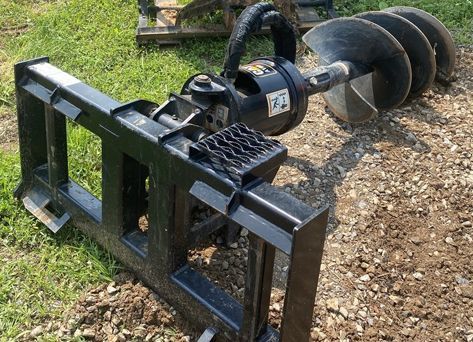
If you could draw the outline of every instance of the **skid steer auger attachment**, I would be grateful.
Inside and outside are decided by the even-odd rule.
[[[173,127],[154,121],[142,110],[150,104],[143,101],[121,104],[51,65],[46,57],[18,64],[15,68],[22,172],[22,180],[15,194],[33,214],[55,233],[68,221],[98,242],[187,318],[202,328],[212,327],[219,337],[236,340],[275,340],[279,334],[267,324],[275,250],[280,250],[290,256],[290,263],[280,340],[285,341],[302,341],[308,339],[327,223],[327,209],[315,210],[268,184],[287,155],[287,149],[279,142],[267,138],[243,124],[236,123],[212,135],[202,127],[189,123]],[[249,230],[248,268],[243,306],[187,264],[187,253],[198,240],[225,225],[233,223]],[[82,126],[101,138],[103,183],[101,202],[68,176],[66,118]],[[214,209],[213,215],[195,225],[190,222],[191,210],[199,203]],[[138,220],[146,210],[150,226],[145,234],[138,229]],[[149,176],[149,190],[145,191],[144,180]]]
[[[180,93],[174,93],[161,105],[143,100],[121,104],[53,66],[44,58],[16,64],[15,71],[22,177],[16,195],[35,216],[56,233],[69,221],[100,243],[192,322],[204,330],[201,341],[208,341],[214,337],[242,341],[308,341],[326,230],[328,209],[315,210],[270,185],[287,155],[287,149],[278,142],[264,136],[282,134],[298,126],[304,119],[311,95],[321,93],[335,116],[350,122],[363,122],[399,105],[409,96],[418,96],[430,86],[435,77],[448,80],[452,76],[455,61],[454,46],[449,33],[438,20],[424,12],[409,7],[396,7],[383,12],[367,12],[352,18],[333,19],[314,28],[303,37],[304,42],[319,55],[319,66],[302,74],[294,64],[296,55],[296,35],[291,23],[268,3],[259,3],[244,10],[236,22],[228,45],[222,74],[199,74],[187,79]],[[244,301],[242,305],[187,264],[187,253],[198,241],[225,226],[229,236],[243,226],[250,232]],[[100,137],[102,144],[102,201],[99,200],[69,178],[66,137],[66,119],[73,121]],[[276,249],[290,256],[282,322],[279,333],[267,324],[274,261]],[[249,36],[266,25],[271,26],[275,56],[256,59],[246,65],[239,65]],[[192,211],[202,206],[212,213],[197,222],[191,219]],[[139,219],[144,215],[148,216],[149,227],[145,233],[140,230]]]

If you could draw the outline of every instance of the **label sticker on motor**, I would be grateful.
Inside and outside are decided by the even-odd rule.
[[[213,105],[208,109],[206,117],[206,122],[205,127],[212,131],[216,132],[228,126],[228,116],[229,108],[222,105]]]
[[[274,69],[269,66],[262,64],[258,64],[254,63],[256,64],[249,64],[242,67],[242,69],[252,74],[253,76],[260,77],[271,75],[277,73]]]
[[[290,99],[289,92],[287,88],[280,90],[266,95],[268,104],[269,112],[269,117],[283,113],[290,110]]]

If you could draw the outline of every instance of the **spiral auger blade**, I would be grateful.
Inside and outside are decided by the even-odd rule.
[[[349,81],[338,85],[323,93],[324,98],[328,106],[336,116],[346,121],[355,123],[369,120],[377,115],[379,111],[388,110],[400,105],[408,95],[411,85],[411,66],[407,55],[401,44],[386,30],[374,23],[363,19],[355,18],[337,18],[318,25],[303,36],[303,40],[307,46],[319,55],[319,65],[328,65],[340,61],[346,61],[370,71]]]
[[[418,96],[428,89],[432,84],[435,77],[436,69],[435,55],[429,41],[422,31],[418,27],[408,20],[398,15],[388,12],[375,11],[371,12],[366,12],[355,15],[354,17],[370,21],[382,27],[394,36],[403,47],[407,54],[411,65],[412,76],[412,80],[409,97],[413,98]]]
[[[434,51],[437,71],[436,72],[436,79],[440,81],[448,81],[451,77],[453,75],[455,63],[455,46],[452,38],[449,32],[439,20],[430,14],[422,10],[416,8],[400,6],[385,9],[384,11],[398,15],[408,20],[416,26],[422,31],[429,41],[431,46]]]

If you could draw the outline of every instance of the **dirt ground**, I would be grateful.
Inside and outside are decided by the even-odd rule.
[[[14,149],[17,145],[17,121],[16,116],[11,115],[7,114],[1,115],[0,113],[0,149],[4,151],[10,151]]]
[[[312,340],[359,341],[473,341],[473,133],[473,49],[458,47],[456,75],[458,79],[447,88],[437,84],[422,96],[365,124],[352,125],[341,122],[328,113],[321,96],[312,97],[310,110],[301,126],[279,139],[289,148],[289,158],[278,174],[274,184],[316,208],[328,204],[332,210],[313,318]],[[129,274],[123,273],[111,284],[106,284],[85,294],[61,322],[48,322],[31,333],[30,338],[49,333],[66,339],[77,335],[96,340],[122,341],[129,340],[185,341],[196,340],[197,335],[175,311]],[[247,249],[246,231],[243,231],[237,243],[229,248],[222,247],[218,236],[211,247],[198,249],[190,253],[190,262],[205,272],[236,297],[241,299]],[[275,287],[272,299],[270,317],[271,325],[278,327],[283,304],[283,293]],[[298,61],[306,68],[314,62],[309,57]],[[284,275],[285,265],[278,265],[276,271]]]

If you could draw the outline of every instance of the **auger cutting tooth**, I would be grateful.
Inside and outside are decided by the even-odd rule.
[[[436,64],[433,50],[427,38],[420,29],[407,19],[393,13],[377,11],[366,12],[355,15],[354,17],[370,21],[382,27],[394,36],[403,47],[407,54],[411,65],[412,79],[409,95],[409,97],[417,97],[430,87],[435,77],[436,69]]]
[[[326,65],[339,61],[347,61],[357,65],[370,68],[372,72],[335,87],[322,94],[327,104],[337,117],[350,122],[362,122],[373,118],[379,111],[392,109],[400,105],[408,95],[411,85],[411,66],[407,55],[401,44],[386,30],[373,22],[357,18],[337,18],[316,26],[304,35],[303,39],[307,46],[319,55],[319,64]]]
[[[408,20],[418,27],[425,35],[434,51],[437,71],[436,72],[436,79],[440,81],[448,81],[451,77],[453,75],[455,63],[455,46],[452,38],[449,32],[439,20],[430,14],[422,10],[416,8],[400,6],[385,9],[384,11],[398,15]]]

